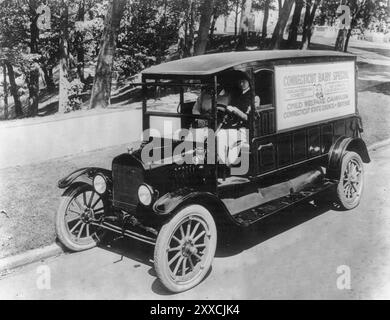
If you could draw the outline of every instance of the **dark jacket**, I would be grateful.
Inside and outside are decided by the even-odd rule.
[[[243,94],[236,95],[232,98],[231,105],[238,108],[243,112],[246,113],[251,104],[252,99],[251,90],[249,90]]]

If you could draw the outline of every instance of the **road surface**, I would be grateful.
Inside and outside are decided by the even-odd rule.
[[[361,205],[352,211],[344,212],[308,204],[272,217],[236,241],[233,246],[218,249],[212,270],[204,281],[194,289],[180,294],[171,294],[162,287],[156,277],[151,260],[153,249],[130,241],[117,240],[105,247],[79,253],[59,256],[23,267],[0,279],[0,298],[23,299],[191,299],[373,299],[390,298],[390,200],[388,196],[390,184],[390,146],[371,152],[373,162],[366,166],[366,185]]]

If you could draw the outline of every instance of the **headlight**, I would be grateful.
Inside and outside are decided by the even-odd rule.
[[[107,183],[105,177],[102,177],[104,176],[98,174],[98,175],[95,176],[93,180],[93,186],[95,190],[98,194],[103,194],[106,192],[107,188]]]
[[[151,187],[145,184],[141,184],[138,190],[138,196],[140,203],[144,205],[144,206],[148,206],[152,203],[153,195],[153,191]]]

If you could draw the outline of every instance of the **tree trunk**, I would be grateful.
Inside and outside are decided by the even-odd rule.
[[[291,24],[289,33],[288,42],[288,47],[290,48],[295,45],[296,41],[297,41],[298,31],[302,11],[304,3],[304,1],[302,0],[296,0],[295,2],[295,6]]]
[[[68,110],[68,101],[69,103],[68,94],[69,82],[68,77],[69,63],[68,40],[68,7],[64,1],[62,4],[61,30],[60,43],[60,63],[59,86],[59,107],[58,112],[63,113]]]
[[[278,0],[278,19],[282,18],[281,17],[283,5],[283,0]]]
[[[6,63],[8,71],[8,76],[10,84],[10,90],[14,100],[15,115],[17,118],[23,116],[23,112],[21,103],[20,98],[18,94],[18,88],[16,84],[14,71],[12,66],[11,63],[7,62]]]
[[[178,48],[179,58],[181,59],[185,56],[186,48],[186,37],[187,39],[186,32],[186,25],[185,18],[182,18],[180,21],[179,25],[178,34]]]
[[[28,89],[29,87],[29,116],[33,117],[37,115],[38,111],[39,95],[39,70],[37,62],[33,67],[29,74]],[[37,24],[38,15],[36,11],[38,5],[36,0],[30,0],[29,4],[30,8],[30,22],[31,20],[30,29],[30,51],[33,55],[38,53],[38,46],[39,30]]]
[[[201,55],[205,53],[207,45],[210,27],[211,22],[211,18],[213,11],[214,0],[203,0],[200,9],[201,14],[198,32],[198,36],[195,48],[195,55]]]
[[[244,49],[246,48],[249,29],[249,21],[252,8],[252,0],[243,0],[242,5],[241,11],[240,28],[240,36],[239,43],[237,47],[240,49]]]
[[[243,0],[242,7],[240,23],[240,33],[244,33],[249,31],[249,24],[250,16],[252,9],[252,0]]]
[[[312,7],[311,9],[311,5],[307,2],[306,7],[304,24],[304,28],[302,38],[301,49],[306,50],[308,49],[310,42],[312,34],[312,26],[314,21],[315,13],[320,2],[320,0],[314,0],[314,2]]]
[[[348,46],[352,31],[356,26],[357,25],[357,21],[356,19],[361,10],[362,10],[365,3],[364,2],[359,6],[361,7],[356,8],[356,9],[351,18],[350,28],[349,28],[347,32],[344,46],[343,51],[346,52],[347,52]]]
[[[214,35],[216,22],[218,18],[218,16],[214,14],[212,20],[210,28],[210,33],[209,37],[212,38]]]
[[[335,44],[335,50],[338,51],[344,51],[345,44],[346,40],[347,33],[347,29],[343,28],[345,29],[339,29]]]
[[[82,32],[77,32],[75,42],[76,42],[77,56],[77,71],[80,81],[84,83],[85,82],[84,73],[85,64],[84,59],[84,36]],[[77,19],[79,21],[84,21],[85,11],[85,0],[82,0],[79,7]]]
[[[7,77],[7,71],[5,61],[3,64],[3,81],[4,99],[4,119],[7,120],[8,118],[8,94]]]
[[[185,55],[186,57],[195,55],[194,54],[194,34],[195,16],[194,18],[195,12],[195,2],[194,0],[190,0],[190,5],[188,27],[188,36],[186,40],[186,51]]]
[[[237,37],[238,33],[238,21],[239,7],[240,1],[238,0],[236,0],[235,15],[234,33],[234,36]]]
[[[46,82],[46,86],[49,91],[53,91],[55,87],[55,85],[53,77],[53,70],[51,66],[42,66],[41,68],[43,72],[45,81]]]
[[[283,38],[284,31],[289,18],[292,7],[294,3],[294,0],[285,0],[284,3],[280,17],[275,27],[271,41],[270,47],[273,49],[280,49]]]
[[[301,49],[307,49],[308,46],[307,41],[307,37],[308,29],[310,28],[309,24],[311,12],[311,1],[307,0],[306,2],[305,11],[304,22],[303,27],[303,31],[301,45]]]
[[[347,52],[348,47],[351,34],[352,30],[352,26],[351,25],[350,29],[348,29],[345,42],[344,47],[344,52]]]
[[[269,15],[269,9],[270,1],[272,0],[265,0],[264,9],[264,15],[262,29],[262,38],[265,39],[267,38],[267,26]]]
[[[98,58],[95,77],[91,97],[90,108],[106,108],[110,103],[112,72],[113,63],[116,46],[116,42],[121,20],[126,3],[126,0],[111,0],[107,13],[105,21],[105,26],[101,42]]]
[[[161,44],[158,51],[156,51],[156,64],[159,64],[164,60],[166,51],[169,47],[166,35],[167,35],[167,21],[168,23],[167,16],[167,9],[168,3],[167,5],[167,0],[164,0],[163,7],[163,14],[161,18],[160,17],[160,21],[162,28],[161,32],[158,38],[158,40]],[[119,84],[119,81],[117,81],[117,88]]]

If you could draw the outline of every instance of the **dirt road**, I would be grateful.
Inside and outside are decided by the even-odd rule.
[[[388,195],[390,188],[390,146],[371,152],[373,162],[366,166],[366,186],[361,205],[352,211],[344,212],[308,204],[272,217],[248,233],[231,247],[219,248],[211,273],[197,288],[181,294],[172,295],[163,289],[156,277],[151,260],[152,249],[130,241],[115,241],[109,246],[75,254],[69,254],[30,265],[16,271],[0,279],[0,298],[80,299],[91,298],[114,299],[276,299],[329,299],[390,298],[390,199]]]

